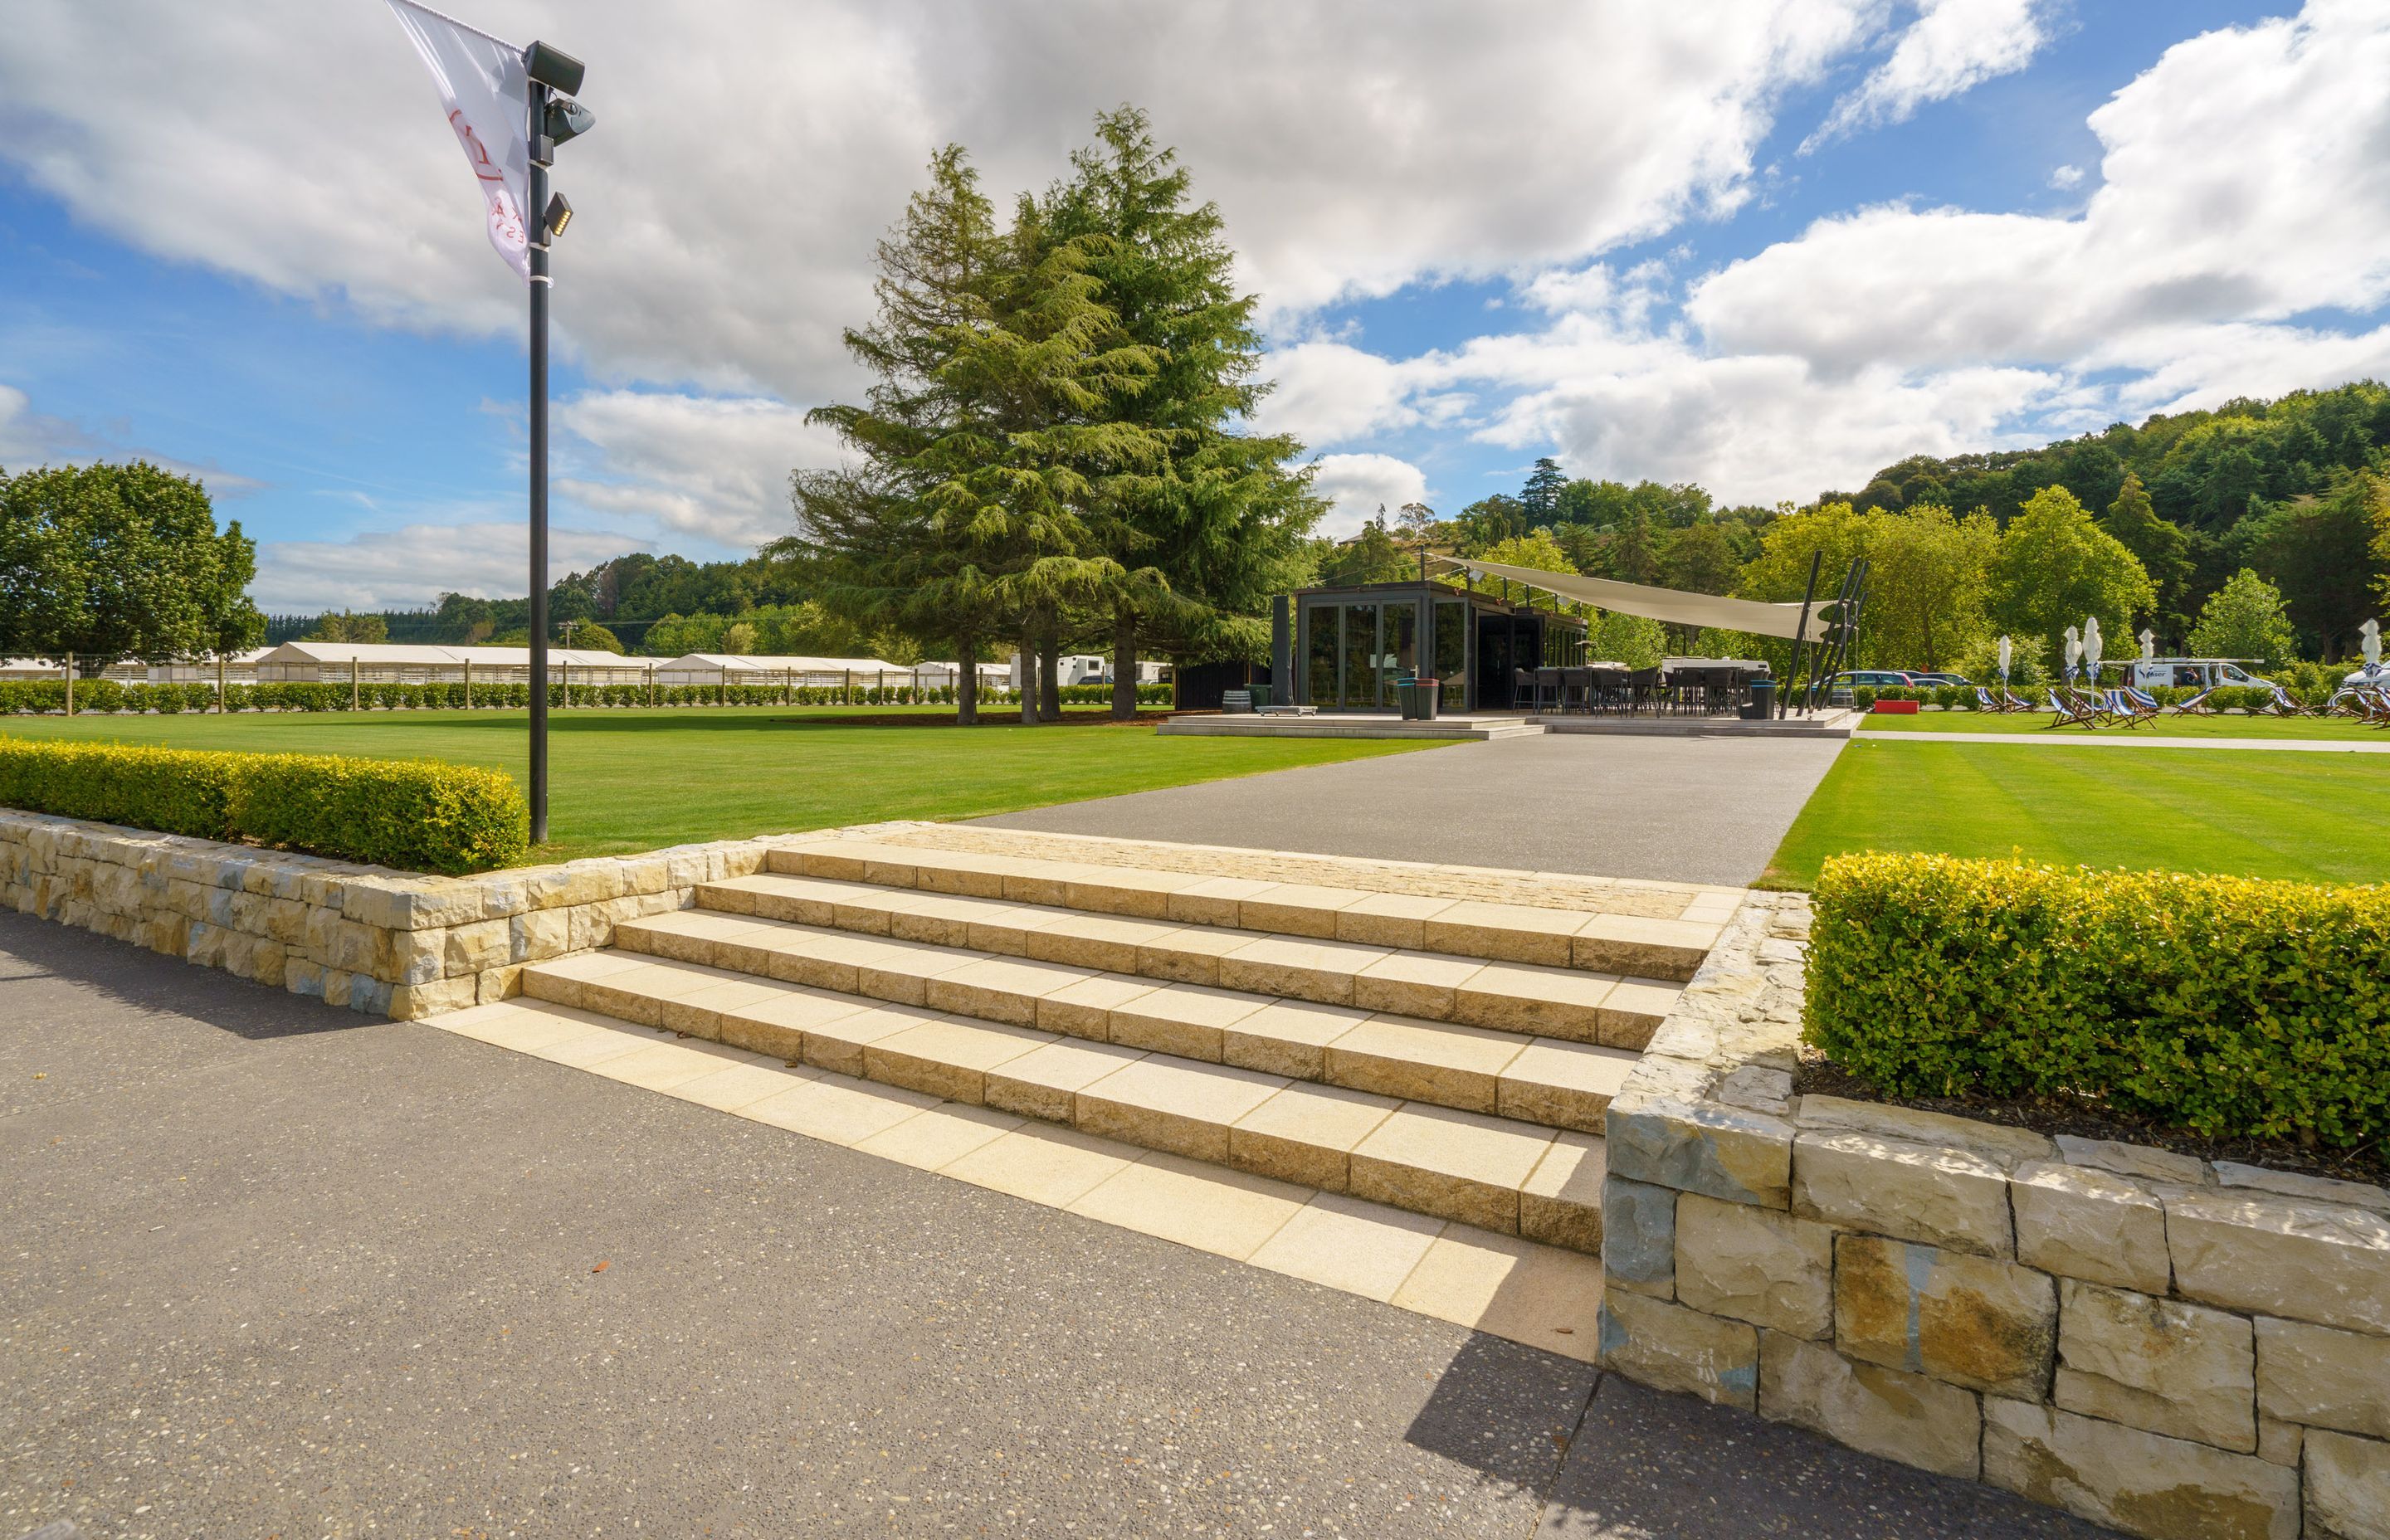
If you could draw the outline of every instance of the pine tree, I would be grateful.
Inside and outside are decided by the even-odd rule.
[[[1561,494],[1569,483],[1568,478],[1553,457],[1537,457],[1518,498],[1525,509],[1529,528],[1539,528],[1551,524],[1558,519]]]
[[[1073,177],[1050,190],[1040,212],[1052,238],[1078,246],[1124,347],[1139,350],[1151,374],[1118,382],[1095,407],[1096,420],[1124,430],[1106,459],[1089,466],[1093,533],[1116,571],[1103,597],[1114,671],[1113,715],[1134,714],[1137,657],[1142,648],[1166,648],[1184,655],[1256,655],[1266,641],[1257,615],[1269,597],[1290,587],[1304,537],[1322,511],[1304,471],[1287,468],[1303,449],[1291,437],[1242,432],[1269,386],[1259,378],[1261,340],[1253,325],[1256,298],[1238,293],[1219,210],[1210,202],[1189,207],[1190,176],[1171,149],[1157,145],[1144,111],[1125,106],[1097,116],[1095,144],[1073,154]]]
[[[2188,535],[2181,529],[2160,517],[2138,475],[2127,472],[2115,500],[2110,504],[2101,526],[2139,558],[2156,588],[2152,606],[2133,618],[2137,627],[2145,624],[2170,637],[2187,634],[2191,621],[2182,611],[2192,570]]]

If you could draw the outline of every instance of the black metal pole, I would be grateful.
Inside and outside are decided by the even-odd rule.
[[[531,679],[530,684],[530,837],[535,846],[548,839],[548,734],[547,319],[550,283],[545,212],[548,197],[545,131],[549,88],[533,80],[527,87],[528,135],[532,148],[529,173],[530,208],[525,212],[530,267],[530,398],[529,545]]]
[[[1822,547],[1813,551],[1813,561],[1805,590],[1796,635],[1791,673],[1786,682],[1788,687],[1778,692],[1778,718],[1783,720],[1789,708],[1789,686],[1792,678],[1801,676],[1802,666],[1806,657],[1806,630],[1822,559]]]

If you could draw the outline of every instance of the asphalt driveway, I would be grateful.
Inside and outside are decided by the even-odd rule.
[[[65,1519],[99,1536],[1016,1534],[1677,1535],[2035,1536],[2092,1534],[2044,1510],[1876,1462],[1793,1431],[1611,1380],[1576,1363],[418,1025],[377,1022],[58,926],[0,917],[0,1537]]]
[[[1666,880],[1746,885],[1757,878],[1842,746],[1842,740],[1547,735],[1454,746],[1052,806],[979,820],[997,827],[1344,855],[1428,861]]]

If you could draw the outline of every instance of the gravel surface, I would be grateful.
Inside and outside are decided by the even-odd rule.
[[[1757,879],[1844,742],[1553,734],[1474,743],[1062,804],[979,820],[998,827],[1230,846],[1742,886]]]
[[[1751,1419],[1634,1392],[1658,1411],[1619,1415],[1585,1366],[412,1024],[379,1023],[58,927],[0,915],[0,1537],[70,1520],[89,1536],[999,1534],[1528,1535],[1711,1534],[1720,1489],[1673,1428],[1729,1426],[1790,1454],[1737,1476],[1741,1508],[1825,1516],[1815,1532],[1841,1534],[1922,1479]],[[2024,1517],[1915,1534],[2051,1535],[2049,1517],[1973,1489],[1927,1483],[1956,1512]]]

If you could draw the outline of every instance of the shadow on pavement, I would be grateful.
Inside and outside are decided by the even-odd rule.
[[[1741,1540],[1752,1536],[1831,1536],[1843,1540],[2118,1540],[2112,1532],[1977,1483],[1939,1477],[1855,1451],[1804,1431],[1604,1374],[1555,1484],[1536,1540]]]
[[[22,915],[0,914],[0,989],[37,991],[46,979],[88,991],[114,1003],[148,1013],[186,1017],[251,1041],[379,1025],[379,1019],[173,959],[95,933]]]
[[[1480,1332],[1472,1333],[1437,1380],[1426,1403],[1405,1431],[1406,1443],[1468,1467],[1502,1488],[1541,1495],[1549,1492],[1571,1431],[1582,1417],[1599,1375],[1594,1367]]]

